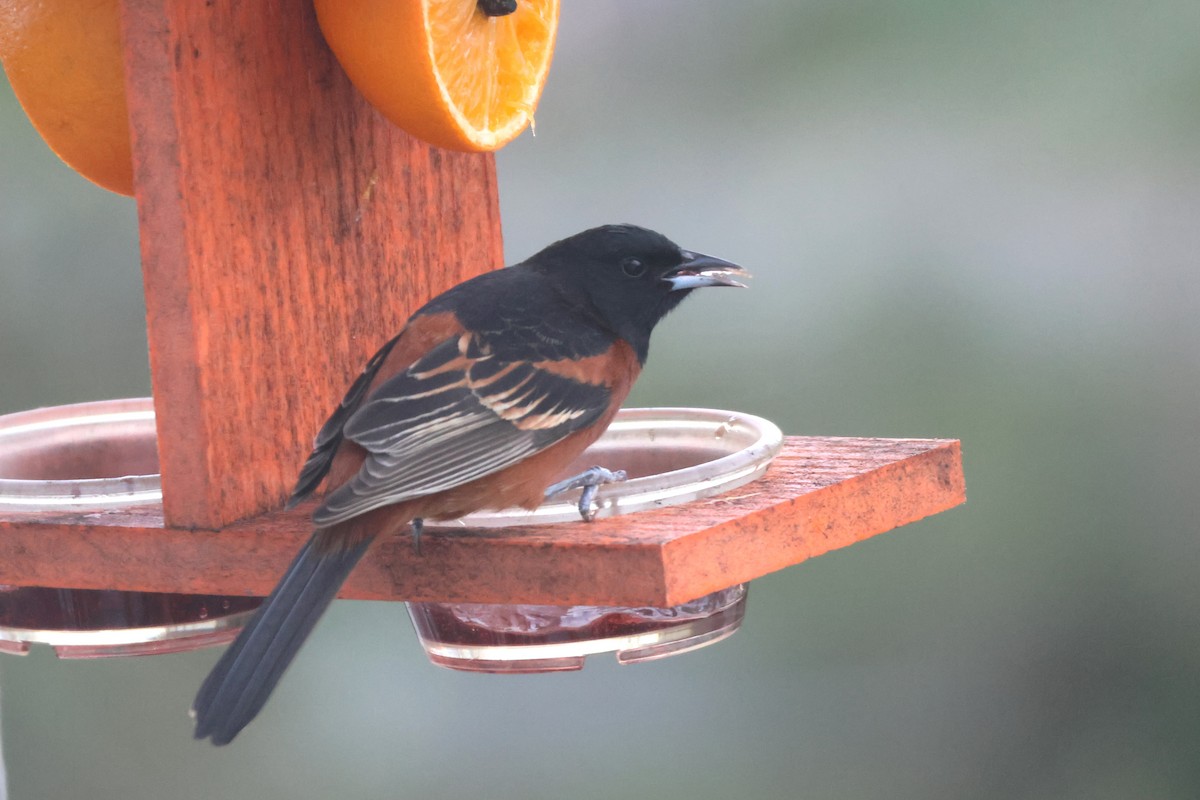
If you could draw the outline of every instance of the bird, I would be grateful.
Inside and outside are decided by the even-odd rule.
[[[373,541],[410,530],[418,542],[423,521],[455,519],[479,510],[515,507],[536,508],[549,493],[584,485],[579,514],[588,521],[595,486],[622,476],[597,468],[550,486],[608,427],[647,361],[651,333],[659,322],[696,288],[744,286],[745,269],[733,263],[679,247],[664,235],[632,224],[595,227],[555,242],[524,261],[470,278],[430,300],[372,357],[318,433],[287,505],[292,508],[326,486],[311,517],[314,531],[278,583],[204,680],[192,705],[195,738],[226,745],[258,714],[309,633]]]

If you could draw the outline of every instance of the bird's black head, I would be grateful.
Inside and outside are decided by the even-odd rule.
[[[744,286],[732,276],[745,273],[742,268],[726,261],[683,249],[659,233],[637,226],[624,224],[603,226],[585,231],[550,245],[529,259],[525,264],[541,271],[553,280],[563,293],[591,308],[602,323],[633,346],[641,362],[645,362],[651,332],[657,323],[694,289],[709,286]]]

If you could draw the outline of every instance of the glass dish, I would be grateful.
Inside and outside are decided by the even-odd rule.
[[[161,505],[154,409],[150,398],[112,400],[51,407],[0,416],[0,514],[15,514],[70,510],[84,513],[122,506]],[[252,598],[0,585],[0,652],[25,654],[33,643],[48,644],[62,658],[88,658],[180,652],[230,641],[262,599]]]
[[[745,614],[747,587],[740,584],[669,609],[575,606],[408,603],[409,613],[426,654],[437,665],[461,670],[501,673],[527,673],[581,669],[588,655],[613,651],[620,663],[635,663],[682,653],[722,640],[738,630]],[[596,498],[597,518],[682,503],[731,491],[760,477],[784,443],[779,427],[762,418],[737,412],[696,408],[623,409],[606,432],[563,476],[571,475],[595,465],[627,471],[629,480],[601,487]],[[486,527],[579,521],[577,505],[580,489],[551,500],[532,512],[519,509],[477,513],[449,523],[429,523],[459,527]]]

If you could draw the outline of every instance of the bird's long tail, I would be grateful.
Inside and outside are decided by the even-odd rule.
[[[334,549],[323,546],[322,532],[318,531],[301,550],[279,583],[221,658],[205,680],[194,701],[192,711],[196,724],[194,736],[198,739],[210,737],[214,745],[226,745],[257,715],[297,652],[337,593],[339,588],[370,545],[371,537],[349,549]]]

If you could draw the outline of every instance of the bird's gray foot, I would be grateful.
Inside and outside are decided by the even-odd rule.
[[[579,512],[584,521],[590,521],[594,518],[596,511],[592,506],[599,487],[606,484],[627,480],[627,473],[623,470],[611,471],[599,466],[594,466],[579,474],[558,482],[547,488],[544,495],[547,499],[564,492],[579,488],[583,489],[578,505]]]
[[[413,540],[414,553],[419,556],[421,553],[421,535],[423,531],[424,523],[422,518],[414,518],[410,524]]]

